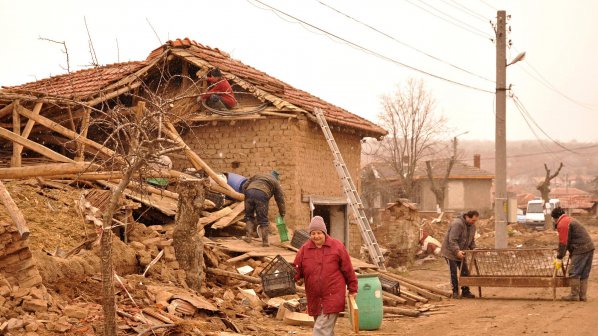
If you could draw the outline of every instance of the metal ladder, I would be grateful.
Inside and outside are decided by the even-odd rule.
[[[348,199],[350,205],[357,220],[362,238],[368,250],[370,256],[373,261],[380,269],[385,270],[384,258],[368,220],[364,210],[362,202],[336,143],[323,113],[322,109],[316,108],[314,111],[316,118],[324,134],[326,140],[332,152],[334,159],[334,164],[342,184],[343,190]]]

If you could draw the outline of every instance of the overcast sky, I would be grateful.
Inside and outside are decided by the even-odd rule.
[[[495,131],[494,97],[495,59],[494,31],[489,21],[495,21],[497,9],[506,10],[510,18],[512,48],[508,52],[508,60],[525,50],[526,60],[508,67],[507,80],[528,114],[532,131],[512,101],[507,104],[507,140],[535,139],[585,142],[598,140],[598,68],[596,57],[598,50],[598,0],[512,0],[396,0],[390,1],[314,0],[292,1],[256,0],[164,1],[0,0],[0,86],[16,85],[65,72],[66,58],[60,45],[38,39],[43,38],[67,42],[71,70],[83,69],[91,62],[85,18],[98,60],[102,64],[145,59],[149,53],[167,40],[188,37],[200,43],[226,51],[234,58],[374,122],[381,110],[380,97],[393,91],[410,77],[423,79],[435,98],[437,111],[448,119],[451,130],[447,137],[457,136],[465,140],[482,139],[493,140]],[[275,12],[263,4],[270,5],[294,17]],[[297,23],[297,18],[313,26]],[[401,64],[421,70],[416,72]],[[446,79],[437,79],[422,72]],[[472,89],[449,81],[477,88]]]

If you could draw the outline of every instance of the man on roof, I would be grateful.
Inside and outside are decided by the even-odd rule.
[[[201,101],[205,101],[207,106],[218,110],[226,110],[234,108],[237,104],[237,102],[230,84],[226,78],[224,78],[219,68],[213,68],[208,72],[206,80],[209,84],[208,91],[200,96]]]

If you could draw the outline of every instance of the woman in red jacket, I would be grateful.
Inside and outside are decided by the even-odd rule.
[[[296,272],[295,278],[298,282],[302,277],[305,281],[308,309],[308,314],[314,317],[315,321],[313,336],[327,336],[334,335],[334,328],[338,314],[345,310],[345,296],[348,288],[350,296],[355,297],[357,293],[358,283],[349,255],[344,245],[339,241],[329,236],[323,218],[319,216],[314,216],[309,226],[310,239],[300,249],[294,261]]]

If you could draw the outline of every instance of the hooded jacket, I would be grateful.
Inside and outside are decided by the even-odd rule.
[[[464,215],[461,215],[453,220],[448,229],[441,247],[441,255],[446,258],[452,260],[462,260],[457,257],[457,252],[460,250],[472,250],[476,248],[475,241],[476,228],[475,224],[470,224],[466,223]]]
[[[310,240],[305,243],[300,249],[293,263],[296,271],[295,277],[296,281],[304,277],[308,308],[308,314],[311,316],[318,316],[321,314],[339,313],[345,310],[345,298],[347,287],[350,293],[357,293],[358,289],[358,282],[348,252],[342,243],[326,234],[326,240],[321,248],[317,248],[315,244]]]

